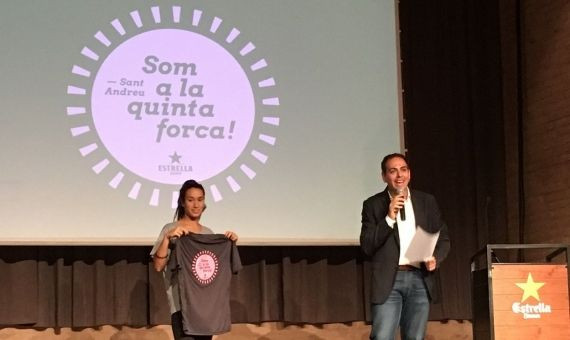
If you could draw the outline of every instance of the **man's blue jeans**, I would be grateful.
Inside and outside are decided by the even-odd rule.
[[[398,324],[401,328],[401,340],[420,340],[424,338],[429,312],[429,297],[422,277],[422,273],[419,271],[398,271],[396,275],[395,283],[387,300],[382,304],[372,304],[372,327],[370,339],[377,340],[394,340]]]

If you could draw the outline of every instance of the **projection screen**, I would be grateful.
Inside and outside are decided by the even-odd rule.
[[[399,73],[398,31],[395,1],[387,0],[346,1],[338,0],[287,1],[283,0],[105,1],[3,1],[0,5],[0,42],[2,53],[0,93],[1,99],[1,244],[30,244],[143,245],[152,243],[165,223],[172,221],[178,188],[186,179],[196,179],[205,186],[208,206],[201,222],[215,231],[235,230],[240,236],[240,244],[355,244],[359,241],[361,201],[384,188],[379,178],[381,156],[403,150]]]

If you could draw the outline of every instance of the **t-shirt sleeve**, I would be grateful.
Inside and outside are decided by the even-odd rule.
[[[243,268],[242,265],[238,249],[235,242],[232,242],[231,257],[231,259],[232,273],[236,274]]]
[[[168,224],[166,224],[162,229],[157,239],[154,244],[152,250],[151,248],[150,256],[153,256],[156,252],[157,251],[160,244],[165,235],[171,226],[172,224],[170,223]]]
[[[214,232],[212,231],[213,230],[205,226],[204,227],[203,225],[201,234],[214,234]]]

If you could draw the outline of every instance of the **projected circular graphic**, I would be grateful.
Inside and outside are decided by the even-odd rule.
[[[98,134],[107,149],[120,163],[133,172],[152,181],[178,185],[181,181],[178,170],[188,169],[194,179],[201,181],[212,177],[228,167],[241,153],[249,140],[254,125],[255,107],[253,93],[246,74],[231,54],[211,40],[193,32],[174,29],[161,29],[143,33],[128,40],[116,48],[104,61],[95,78],[92,92],[91,107],[94,124]],[[164,164],[169,157],[173,160],[172,165]],[[172,42],[183,42],[173,46]]]
[[[221,200],[226,192],[238,192],[244,181],[252,180],[257,174],[256,170],[268,160],[268,147],[273,147],[276,141],[275,132],[280,120],[276,111],[280,99],[274,94],[275,80],[268,72],[268,62],[258,54],[254,44],[241,36],[241,32],[234,27],[225,25],[221,18],[205,16],[199,9],[186,10],[179,6],[167,7],[155,6],[146,11],[134,11],[124,18],[112,20],[109,29],[94,34],[94,45],[82,47],[82,60],[71,68],[74,79],[67,89],[71,104],[66,111],[74,125],[70,132],[80,143],[79,150],[81,155],[92,160],[94,173],[107,175],[111,188],[119,188],[129,176],[134,175],[136,179],[128,184],[128,197],[138,199],[144,182],[156,184],[148,198],[150,205],[159,205],[161,201],[175,205],[175,188],[188,178],[204,181],[215,201]],[[160,195],[163,190],[170,190],[170,195]]]

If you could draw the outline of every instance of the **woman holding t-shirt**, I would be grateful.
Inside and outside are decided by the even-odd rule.
[[[171,260],[170,253],[171,243],[174,243],[177,238],[190,233],[203,234],[213,234],[213,231],[207,227],[200,224],[200,219],[203,212],[206,208],[205,201],[205,191],[202,185],[193,180],[188,180],[182,186],[179,193],[178,204],[175,214],[176,221],[168,224],[164,226],[151,252],[153,260],[154,267],[156,271],[163,272],[171,315],[173,333],[176,340],[182,339],[187,340],[207,340],[212,338],[212,335],[193,335],[185,334],[183,330],[182,319],[180,304],[180,295],[175,261]],[[226,231],[225,236],[229,239],[234,242],[238,240],[238,235],[231,231]]]

